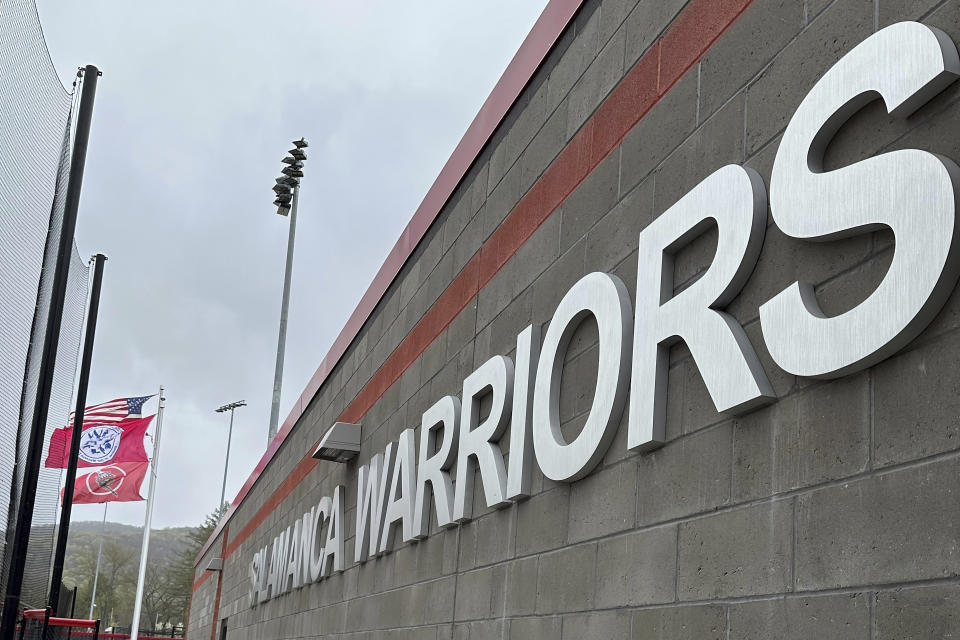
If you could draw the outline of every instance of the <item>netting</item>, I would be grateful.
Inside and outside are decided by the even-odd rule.
[[[40,354],[42,350],[58,238],[63,216],[69,160],[69,117],[72,96],[61,85],[47,51],[34,0],[0,0],[0,120],[0,295],[5,302],[0,308],[0,481],[0,525],[3,560],[0,588],[5,586],[9,564],[7,547],[22,483],[28,428],[32,418]],[[48,432],[65,421],[73,384],[86,292],[87,268],[74,249],[49,413]],[[49,574],[60,474],[47,471],[40,476],[22,599],[26,605],[43,605]]]

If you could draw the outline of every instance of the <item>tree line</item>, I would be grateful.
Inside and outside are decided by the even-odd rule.
[[[114,523],[76,522],[71,524],[64,570],[64,584],[68,589],[76,588],[75,616],[84,618],[89,614],[98,550],[102,538],[102,551],[93,617],[102,620],[101,628],[129,627],[132,621],[143,528]],[[200,526],[152,530],[145,580],[140,626],[142,630],[163,630],[185,625],[194,574],[194,560],[219,521],[219,512],[213,512]]]

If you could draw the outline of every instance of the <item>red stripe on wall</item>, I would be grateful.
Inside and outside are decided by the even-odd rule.
[[[593,169],[615,149],[623,138],[702,56],[723,32],[731,26],[753,0],[693,0],[639,60],[480,249],[340,416],[341,421],[357,422],[472,300]],[[238,548],[319,462],[311,457],[312,449],[226,547],[226,557]]]

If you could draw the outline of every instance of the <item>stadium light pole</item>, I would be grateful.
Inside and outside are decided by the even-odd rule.
[[[289,216],[289,231],[281,308],[277,356],[267,445],[269,446],[278,430],[279,408],[281,394],[291,277],[295,238],[297,209],[300,180],[304,175],[302,170],[307,157],[304,149],[309,146],[305,138],[293,142],[294,147],[282,161],[286,166],[281,170],[282,176],[277,178],[273,189],[276,195],[274,202],[278,215]]]
[[[220,519],[224,514],[224,508],[225,490],[231,443],[234,414],[235,409],[246,405],[245,401],[241,400],[223,405],[214,411],[218,413],[230,412],[230,418],[226,451],[224,472],[222,488],[220,501],[217,508],[220,512]]]

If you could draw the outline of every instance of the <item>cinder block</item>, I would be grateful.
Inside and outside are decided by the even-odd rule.
[[[464,523],[459,527],[460,535],[460,540],[457,565],[458,571],[465,571],[473,568],[477,566],[476,556],[477,540],[477,531],[479,527],[479,520],[473,520]]]
[[[421,376],[424,383],[430,381],[441,369],[446,362],[447,358],[446,347],[446,333],[443,333],[428,346],[422,355]]]
[[[648,178],[633,189],[589,230],[586,235],[586,249],[585,272],[598,271],[611,272],[629,256],[637,250],[639,232],[652,221],[654,182],[653,178]],[[632,278],[636,279],[636,260],[631,265]]]
[[[565,200],[560,211],[561,220],[560,231],[560,251],[565,251],[584,236],[589,229],[595,225],[598,220],[612,208],[618,199],[619,171],[619,154],[614,152],[601,162],[590,174]]]
[[[599,36],[601,44],[607,41],[617,30],[624,21],[631,11],[637,4],[637,0],[601,0],[600,13]]]
[[[569,488],[565,485],[533,496],[518,508],[517,555],[525,555],[558,548],[565,543],[567,536],[569,497]]]
[[[565,616],[563,620],[562,640],[621,640],[629,637],[631,621],[630,613],[625,611],[605,611],[601,612]]]
[[[503,615],[512,616],[534,614],[536,607],[538,572],[538,556],[533,556],[508,562],[503,567],[504,584],[503,589],[505,599]]]
[[[517,618],[510,620],[510,640],[555,640],[561,637],[562,629],[562,618],[558,616],[545,617]]]
[[[596,604],[598,608],[609,608],[658,604],[675,600],[676,588],[677,526],[666,526],[629,533],[599,543],[597,565],[597,589]]]
[[[464,625],[457,625],[458,631],[462,626],[463,632],[455,637],[465,640],[502,640],[508,632],[510,622],[506,620],[487,620],[483,621],[470,622]]]
[[[798,498],[796,533],[796,589],[808,590],[939,578],[957,575],[960,569],[960,511],[957,507],[956,494],[960,481],[960,460],[950,459],[879,475],[815,491]]]
[[[584,352],[579,354],[564,364],[560,385],[559,412],[561,423],[565,422],[588,412],[592,405],[598,378],[599,354],[599,347],[595,345]]]
[[[625,56],[627,68],[631,67],[654,42],[667,26],[686,4],[686,0],[640,0],[626,19],[627,36]]]
[[[960,637],[960,585],[947,585],[924,586],[884,591],[877,594],[875,607],[876,629],[876,640],[923,640],[928,638],[947,639]]]
[[[808,597],[789,597],[730,605],[730,640],[758,640],[772,638],[783,640],[870,640],[870,612],[869,599],[872,594],[858,593]]]
[[[539,87],[533,86],[527,88],[511,109],[506,119],[499,130],[506,132],[492,155],[489,165],[489,184],[492,189],[516,161],[520,155],[543,125],[550,111],[546,110],[547,94],[547,82],[540,82]]]
[[[572,41],[555,66],[551,71],[548,81],[546,110],[550,112],[568,94],[570,90],[595,57],[599,48],[599,33],[600,11],[594,11],[589,16],[577,16],[574,25],[574,35]]]
[[[731,427],[729,422],[699,433],[670,442],[662,448],[651,453],[637,457],[638,477],[637,523],[641,526],[712,510],[729,503],[730,492]]]
[[[784,128],[802,99],[819,78],[838,60],[873,32],[874,24],[874,0],[838,0],[820,14],[781,52],[748,89],[747,102],[747,152],[753,153]]]
[[[585,478],[571,485],[568,533],[568,540],[572,543],[603,536],[630,528],[634,525],[637,506],[637,475],[636,466],[631,460],[606,469],[597,470]]]
[[[532,301],[530,296],[522,294],[509,303],[485,328],[481,330],[476,339],[475,357],[478,362],[483,362],[495,355],[506,355],[515,352],[517,335],[531,323],[531,313]]]
[[[487,237],[485,204],[467,224],[453,243],[449,256],[453,275],[458,275],[474,255],[479,251]]]
[[[939,340],[889,359],[874,367],[874,464],[881,466],[912,460],[960,447],[960,377],[957,372],[956,357],[960,335],[952,333]]]
[[[830,480],[854,475],[867,469],[869,463],[870,419],[870,381],[867,373],[816,386],[737,420],[734,428],[733,493],[735,502],[763,497]]]
[[[454,601],[456,593],[456,579],[453,575],[423,583],[418,588],[422,589],[423,613],[423,621],[427,624],[432,624],[453,621]]]
[[[620,185],[621,193],[625,193],[644,180],[687,138],[697,125],[697,105],[698,97],[696,72],[687,74],[664,95],[661,99],[626,136],[621,145],[622,159]],[[638,10],[645,5],[660,4],[646,1],[638,5]]]
[[[680,605],[674,607],[640,610],[632,613],[632,640],[726,640],[726,607],[717,605],[684,606]]]
[[[568,109],[567,136],[572,137],[622,77],[624,70],[623,65],[626,28],[620,28],[609,41],[601,45],[600,53],[572,88],[567,99]]]
[[[665,160],[657,171],[657,181],[654,210],[657,215],[667,209],[714,171],[730,163],[740,164],[745,160],[743,126],[745,115],[745,95],[741,93],[733,97],[684,142]]]
[[[585,544],[566,548],[540,556],[538,580],[537,613],[542,614],[559,613],[588,610],[594,606],[597,556],[597,544]]]
[[[484,327],[546,270],[555,264],[559,253],[560,215],[554,214],[541,224],[526,242],[507,262],[504,266],[481,290],[478,297],[477,326]]]
[[[796,0],[754,0],[702,58],[700,66],[700,115],[705,120],[761,71],[790,41],[804,26],[804,3]]]
[[[520,193],[525,194],[568,142],[567,129],[567,102],[565,99],[549,116],[547,121],[523,152],[519,160],[520,174]]]
[[[491,598],[494,591],[494,567],[488,567],[460,573],[457,577],[456,587],[457,595],[455,603],[455,620],[460,621],[482,619],[491,616]]]
[[[553,315],[559,302],[571,287],[586,274],[584,270],[586,240],[581,240],[565,252],[546,269],[533,284],[530,291],[524,294],[533,298],[532,315],[533,322],[542,324],[548,322]],[[556,212],[551,218],[558,217]]]
[[[899,0],[895,2],[882,2],[878,3],[878,19],[880,28],[905,20],[917,20],[938,4],[940,0]]]
[[[695,600],[711,598],[781,593],[789,589],[792,559],[793,500],[782,500],[721,513],[680,524],[678,596],[682,600]]]
[[[505,560],[513,557],[515,550],[517,507],[510,507],[496,510],[478,519],[476,559],[479,566],[485,565]],[[476,483],[482,484],[481,479],[477,478]]]
[[[488,237],[500,224],[515,207],[520,197],[519,185],[520,167],[515,164],[492,189],[482,209],[484,224],[484,237]]]

